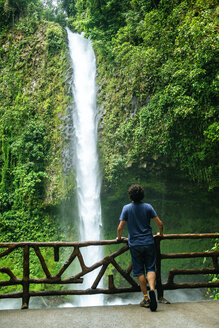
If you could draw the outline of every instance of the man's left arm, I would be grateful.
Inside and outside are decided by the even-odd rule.
[[[120,240],[122,239],[122,234],[126,221],[125,220],[121,220],[118,226],[117,231],[117,238],[115,239]]]

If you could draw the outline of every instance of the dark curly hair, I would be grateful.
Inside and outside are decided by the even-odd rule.
[[[140,202],[144,197],[144,190],[141,186],[137,184],[134,184],[129,187],[128,192],[130,199],[135,202]]]

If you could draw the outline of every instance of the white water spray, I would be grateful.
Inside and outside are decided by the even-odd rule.
[[[72,60],[73,73],[72,82],[72,90],[74,99],[73,108],[73,119],[75,134],[75,160],[77,188],[78,207],[80,222],[80,238],[82,241],[95,240],[100,240],[101,213],[100,196],[100,191],[101,183],[99,173],[97,147],[97,117],[96,94],[96,59],[90,41],[75,33],[73,33],[67,28],[70,55]],[[85,263],[88,267],[102,258],[101,247],[94,246],[83,248],[83,255]],[[103,295],[92,296],[80,297],[80,305],[101,305],[103,302]],[[91,287],[97,273],[95,272],[85,276],[83,286],[85,289]]]

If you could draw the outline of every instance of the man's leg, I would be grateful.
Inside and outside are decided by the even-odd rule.
[[[155,290],[155,282],[156,276],[155,272],[148,272],[147,274],[147,278],[150,289],[151,290]]]
[[[143,295],[147,295],[147,283],[145,275],[140,275],[139,277],[138,275],[138,280],[141,290],[143,294]],[[149,284],[150,290],[155,290],[155,282],[156,276],[155,272],[148,272],[147,275],[147,279]],[[144,298],[147,299],[148,299],[148,297]]]
[[[138,276],[138,281],[142,292],[146,301],[147,300],[149,299],[147,295],[147,283],[146,278],[144,274]]]
[[[151,311],[156,311],[157,307],[157,304],[155,292],[155,282],[156,276],[155,272],[149,271],[147,274],[147,278],[149,285],[150,289],[149,293],[150,297],[150,307]]]

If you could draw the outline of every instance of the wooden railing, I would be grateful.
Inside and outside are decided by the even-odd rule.
[[[9,293],[0,293],[0,299],[5,298],[22,298],[22,309],[28,308],[30,297],[35,296],[66,295],[110,294],[141,291],[135,280],[131,276],[131,265],[128,265],[125,269],[121,267],[115,259],[128,251],[127,241],[106,240],[104,241],[76,242],[28,242],[6,243],[0,243],[0,248],[2,251],[0,254],[0,259],[6,257],[11,254],[16,250],[22,248],[23,250],[23,267],[22,278],[17,278],[9,267],[0,267],[0,273],[6,274],[9,278],[8,280],[0,280],[0,286],[9,286],[18,285],[22,286],[22,291]],[[219,238],[219,234],[206,233],[204,234],[179,234],[165,235],[162,237],[154,236],[157,250],[156,277],[156,286],[158,295],[158,299],[162,302],[167,303],[163,296],[163,291],[182,288],[219,287],[219,281],[211,282],[175,283],[173,278],[177,275],[214,274],[219,274],[218,259],[219,251],[196,252],[190,253],[174,253],[162,254],[160,245],[162,240],[171,239],[188,239]],[[212,257],[212,268],[190,269],[172,269],[170,270],[167,282],[163,284],[161,278],[161,261],[166,259],[187,258],[195,258],[199,257]],[[89,267],[85,263],[80,249],[84,247],[95,246],[104,246],[122,243],[127,244],[111,254],[106,256],[98,262]],[[100,267],[99,272],[89,288],[85,290],[80,289],[66,290],[52,290],[30,291],[30,284],[56,284],[60,285],[67,284],[78,284],[83,283],[83,276]],[[60,249],[67,248],[73,248],[71,254],[55,275],[52,275],[44,257],[40,248],[53,248],[54,260],[60,263]],[[108,288],[98,288],[98,284],[105,274],[110,263],[130,286],[126,287],[116,287],[114,283],[114,275],[108,275]],[[44,278],[34,278],[30,277],[30,249],[33,249],[41,264],[42,269],[44,273]],[[73,276],[63,279],[63,275],[75,259],[78,259],[80,264],[80,271]]]

